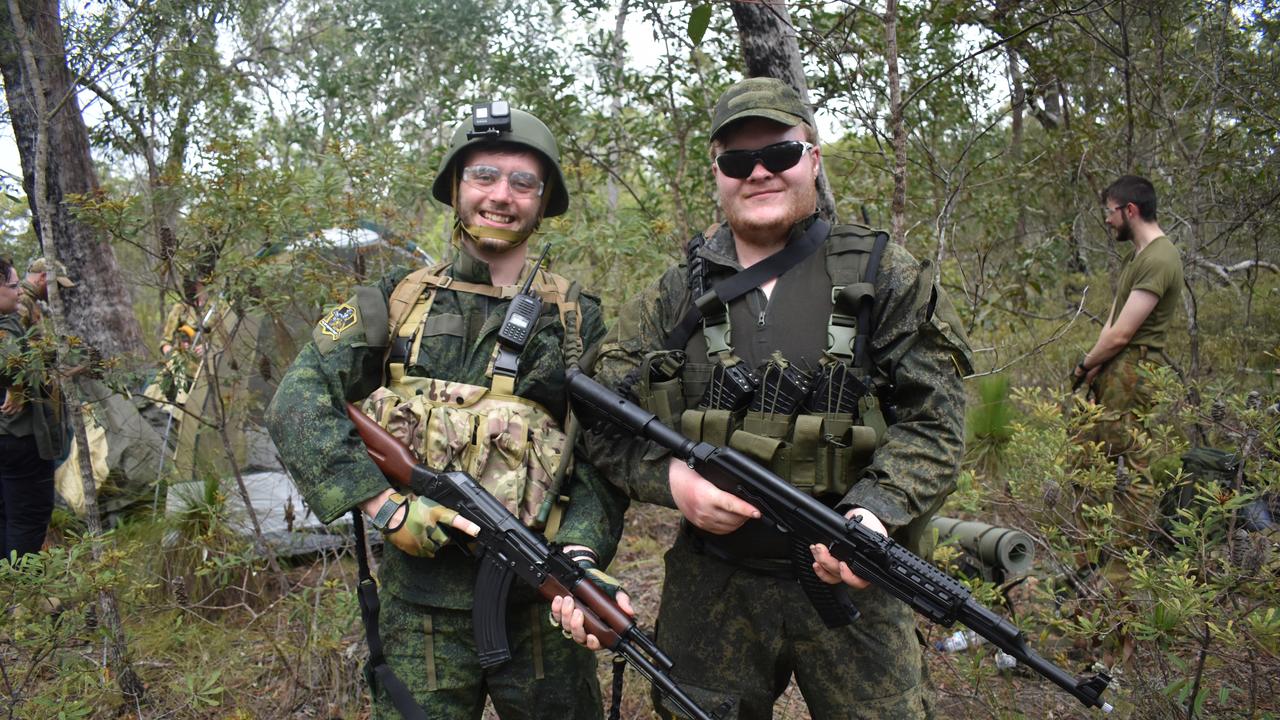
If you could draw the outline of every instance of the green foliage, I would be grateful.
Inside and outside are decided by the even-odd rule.
[[[208,398],[183,478],[209,478],[189,513],[167,521],[141,519],[103,540],[111,551],[92,564],[71,520],[56,523],[67,536],[26,579],[0,577],[0,597],[37,620],[41,596],[59,596],[67,608],[56,623],[33,620],[6,648],[5,662],[32,668],[19,717],[104,715],[117,701],[78,637],[94,637],[84,616],[97,589],[110,587],[124,600],[124,623],[161,715],[199,707],[217,716],[273,716],[312,687],[315,714],[355,716],[361,706],[350,567],[322,558],[290,575],[314,574],[285,595],[268,583],[266,559],[230,531],[221,484],[270,390],[319,310],[398,264],[417,264],[409,243],[442,258],[452,218],[428,193],[446,135],[474,100],[502,97],[543,117],[560,140],[572,209],[542,226],[556,267],[604,298],[607,317],[680,256],[680,243],[717,218],[707,152],[707,116],[721,90],[744,72],[732,14],[716,3],[630,3],[626,24],[653,44],[628,47],[615,32],[618,7],[598,0],[512,4],[482,0],[283,3],[180,1],[64,7],[70,63],[95,96],[91,135],[103,192],[76,200],[80,214],[115,248],[144,326],[158,330],[168,305],[189,297],[196,278],[220,307],[235,309],[203,340]],[[1277,487],[1274,404],[1280,351],[1279,242],[1277,17],[1264,3],[976,3],[945,0],[898,4],[908,146],[907,246],[919,259],[932,259],[973,340],[981,373],[969,422],[970,451],[950,508],[1034,532],[1042,557],[1018,618],[1070,668],[1103,656],[1097,638],[1134,637],[1135,660],[1118,680],[1127,716],[1274,717],[1264,691],[1280,642],[1280,613],[1265,588],[1275,580],[1275,545],[1238,531],[1238,509]],[[1101,418],[1082,398],[1067,396],[1068,374],[1108,317],[1120,254],[1097,216],[1097,191],[1120,173],[1134,171],[1157,180],[1161,222],[1187,260],[1186,312],[1167,350],[1181,376],[1156,377],[1162,402],[1139,438],[1152,455],[1155,494],[1175,488],[1188,438],[1243,454],[1247,484],[1200,484],[1191,503],[1137,534],[1122,525],[1116,487],[1125,483],[1088,435]],[[892,172],[881,9],[872,3],[789,2],[840,219],[888,226]],[[992,665],[974,656],[962,715],[1016,716],[1025,703],[1010,687],[992,691]],[[0,250],[20,263],[37,250],[17,182],[7,181]],[[369,221],[388,229],[382,251],[332,244],[324,230],[351,231]],[[1105,577],[1065,583],[1080,565],[1112,555],[1126,585]],[[48,361],[35,347],[19,370],[34,377]],[[255,708],[268,687],[289,702]],[[139,376],[151,368],[109,360]]]
[[[695,6],[690,16],[688,28],[688,36],[692,43],[696,45],[700,43],[705,34],[711,18],[711,7],[708,3]]]
[[[1087,438],[1098,417],[1096,408],[1077,399],[1042,390],[1014,389],[1013,400],[1019,411],[999,466],[972,464],[975,470],[948,506],[976,513],[984,520],[1019,527],[1037,538],[1038,582],[1022,611],[1023,627],[1033,637],[1071,648],[1072,658],[1104,659],[1119,682],[1113,693],[1121,717],[1152,717],[1155,710],[1209,717],[1249,717],[1273,709],[1270,701],[1247,689],[1274,672],[1279,611],[1273,591],[1280,574],[1275,531],[1246,531],[1242,525],[1242,509],[1280,490],[1280,464],[1274,451],[1280,420],[1240,393],[1224,396],[1223,410],[1208,418],[1186,400],[1184,389],[1169,372],[1155,375],[1160,403],[1145,420],[1141,451],[1152,457],[1177,457],[1187,449],[1182,435],[1196,423],[1212,425],[1211,435],[1241,441],[1228,446],[1243,458],[1245,484],[1202,476],[1194,478],[1194,499],[1177,506],[1157,502],[1191,478],[1180,472],[1152,472],[1150,478],[1120,473]],[[1136,517],[1128,504],[1136,497],[1149,505]],[[972,431],[976,436],[985,427],[980,412]],[[980,441],[970,446],[970,458],[984,451]],[[980,508],[971,501],[976,496],[988,501]]]
[[[973,460],[983,467],[986,474],[991,474],[1000,461],[1002,452],[1013,434],[1014,409],[1009,397],[1010,381],[1006,375],[995,375],[981,378],[978,383],[978,402],[970,407],[966,423],[967,447]]]

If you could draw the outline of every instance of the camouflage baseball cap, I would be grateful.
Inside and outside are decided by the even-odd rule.
[[[712,141],[727,125],[741,119],[752,117],[765,118],[792,127],[807,120],[808,111],[796,90],[782,81],[772,77],[756,77],[742,80],[730,87],[720,98],[714,110],[710,137]]]
[[[49,268],[48,262],[44,256],[38,256],[29,263],[27,270],[27,274],[43,273],[48,272]],[[67,276],[65,266],[60,263],[56,263],[57,277],[58,284],[66,288],[75,287],[75,283]]]

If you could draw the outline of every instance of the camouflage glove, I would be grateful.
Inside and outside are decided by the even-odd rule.
[[[588,579],[612,599],[616,600],[618,593],[622,590],[619,580],[599,569],[594,558],[585,554],[580,554],[573,557],[575,561],[584,572]]]
[[[385,533],[385,538],[403,552],[418,557],[434,558],[436,552],[451,540],[443,529],[451,524],[458,513],[427,498],[409,494],[405,503],[406,515],[398,527]]]

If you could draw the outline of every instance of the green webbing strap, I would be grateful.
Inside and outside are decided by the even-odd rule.
[[[796,418],[791,450],[791,473],[788,481],[799,488],[809,490],[817,484],[819,473],[819,465],[826,461],[826,453],[822,453],[819,446],[824,434],[824,418],[819,415],[801,415]]]
[[[861,398],[859,402],[859,415],[862,425],[867,427],[874,431],[877,441],[884,436],[887,430],[887,423],[879,404],[878,398],[871,392]]]

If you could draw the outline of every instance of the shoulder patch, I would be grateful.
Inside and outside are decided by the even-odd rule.
[[[331,310],[319,323],[319,329],[327,336],[334,340],[338,340],[344,331],[356,325],[358,318],[358,314],[355,307],[349,303],[344,303]]]

